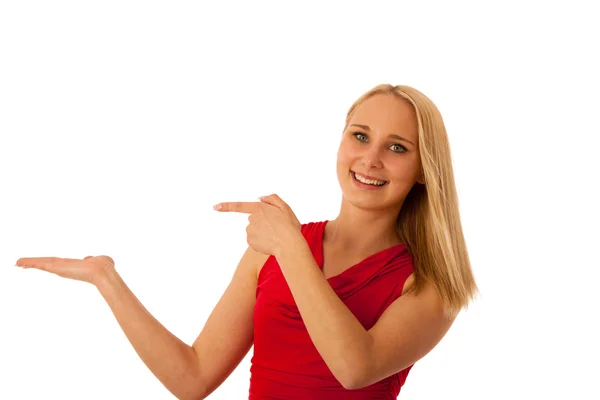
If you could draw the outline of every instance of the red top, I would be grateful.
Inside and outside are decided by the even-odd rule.
[[[251,360],[249,400],[269,399],[354,400],[376,399],[381,400],[396,399],[412,365],[396,374],[363,388],[350,390],[343,388],[330,371],[311,340],[281,269],[274,256],[270,256],[259,273],[254,314],[254,353]],[[340,298],[367,330],[373,326],[387,307],[400,296],[405,282],[412,271],[412,260],[404,244],[398,244],[372,255],[339,274],[329,278],[328,282]],[[323,260],[323,233],[327,221],[302,224],[302,232],[318,265],[322,270]]]

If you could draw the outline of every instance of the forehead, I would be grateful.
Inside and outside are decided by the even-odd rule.
[[[395,133],[406,137],[411,140],[417,138],[418,131],[417,127],[416,114],[411,104],[404,100],[390,94],[377,94],[362,102],[355,110],[349,122],[349,125],[354,124],[368,125],[372,131],[378,132],[386,135]]]

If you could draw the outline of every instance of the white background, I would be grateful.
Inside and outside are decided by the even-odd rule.
[[[347,109],[357,97],[379,83],[408,84],[426,93],[440,108],[448,129],[466,239],[481,295],[458,319],[443,341],[412,369],[399,399],[465,399],[600,398],[598,327],[598,193],[599,77],[597,17],[590,2],[427,2],[359,3],[211,2],[104,1],[0,2],[0,399],[168,399],[173,398],[138,357],[95,287],[37,270],[14,267],[17,258],[49,256],[73,258],[105,254],[114,258],[118,271],[143,304],[168,329],[188,344],[193,342],[228,283],[245,247],[246,215],[215,213],[211,205],[223,201],[252,201],[261,195],[277,193],[293,208],[302,223],[336,218],[341,198],[335,171],[336,150]],[[251,352],[210,399],[245,399],[248,395]]]

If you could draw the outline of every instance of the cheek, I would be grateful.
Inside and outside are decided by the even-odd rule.
[[[412,160],[402,160],[402,162],[397,163],[392,169],[394,172],[394,177],[396,181],[401,182],[412,182],[418,174],[418,169],[419,165]]]
[[[359,155],[359,149],[357,146],[353,146],[351,143],[345,142],[339,146],[337,157],[339,162],[349,162],[354,159],[356,159]]]
[[[338,176],[341,177],[348,173],[348,171],[353,165],[354,161],[351,155],[344,149],[341,147],[337,154],[337,158],[336,167]]]

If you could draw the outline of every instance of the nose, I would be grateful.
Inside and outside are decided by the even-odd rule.
[[[376,169],[382,168],[383,166],[381,158],[381,149],[377,146],[370,146],[364,153],[362,158],[362,162],[367,171],[368,170],[373,168]]]

